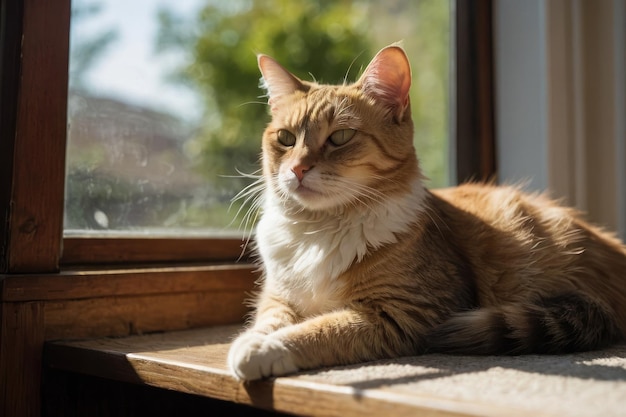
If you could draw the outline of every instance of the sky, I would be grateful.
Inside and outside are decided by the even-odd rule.
[[[194,120],[202,115],[200,100],[190,89],[166,81],[166,77],[171,70],[184,62],[184,54],[155,54],[155,38],[158,28],[157,13],[160,8],[167,7],[178,15],[191,16],[197,12],[203,0],[96,0],[73,0],[75,6],[97,3],[103,5],[100,12],[85,18],[74,20],[71,30],[71,38],[72,46],[77,40],[88,39],[109,29],[115,29],[118,36],[87,72],[85,80],[91,91],[101,96],[122,99],[133,104],[146,106],[155,110],[164,110],[187,120]]]

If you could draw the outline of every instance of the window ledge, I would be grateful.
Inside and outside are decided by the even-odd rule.
[[[474,357],[429,355],[386,360],[360,365],[332,368],[252,383],[241,383],[231,376],[225,365],[229,343],[239,330],[239,326],[221,326],[208,328],[120,338],[49,342],[46,347],[45,365],[52,369],[74,372],[125,382],[136,383],[298,415],[329,416],[404,415],[470,416],[483,415],[505,415],[509,416],[542,415],[622,415],[626,393],[626,344],[601,351],[559,356]]]

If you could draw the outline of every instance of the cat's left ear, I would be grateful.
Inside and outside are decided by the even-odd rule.
[[[275,104],[277,99],[283,96],[291,94],[299,90],[304,90],[304,85],[298,78],[285,69],[275,60],[267,55],[260,54],[257,56],[259,68],[263,77],[263,85],[267,88],[269,97],[269,103],[272,111],[275,111]]]
[[[390,108],[396,121],[401,121],[409,104],[409,93],[411,82],[411,70],[407,55],[401,47],[397,45],[392,45],[384,48],[375,56],[357,82],[361,87],[364,93],[372,96]]]

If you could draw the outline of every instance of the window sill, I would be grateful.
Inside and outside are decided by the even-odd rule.
[[[0,294],[2,302],[17,308],[33,308],[37,310],[37,324],[33,325],[44,340],[75,339],[133,335],[237,323],[241,323],[248,310],[245,304],[248,294],[254,290],[254,282],[258,277],[257,267],[250,264],[221,263],[217,264],[145,266],[74,268],[55,274],[0,275]]]
[[[375,362],[369,364],[334,368],[250,383],[242,383],[233,378],[226,368],[225,361],[230,341],[239,330],[238,326],[215,327],[122,338],[48,342],[45,351],[44,365],[51,369],[95,376],[116,381],[147,385],[277,411],[302,415],[326,416],[431,415],[444,416],[509,415],[621,415],[626,395],[626,346],[619,346],[597,352],[558,356],[475,357],[430,355]]]

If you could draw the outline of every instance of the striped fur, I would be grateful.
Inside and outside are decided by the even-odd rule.
[[[249,328],[233,343],[227,361],[238,378],[253,379],[319,367],[435,351],[476,354],[556,353],[598,348],[623,339],[626,332],[626,247],[611,235],[586,223],[577,212],[560,206],[541,195],[526,194],[514,187],[468,184],[449,189],[428,191],[424,186],[412,143],[413,130],[408,99],[410,72],[406,56],[400,47],[393,45],[381,50],[355,84],[331,86],[301,81],[269,57],[259,56],[259,65],[268,88],[272,119],[263,136],[262,216],[257,229],[257,249],[265,272]],[[353,135],[346,143],[333,144],[333,133],[344,130]]]

